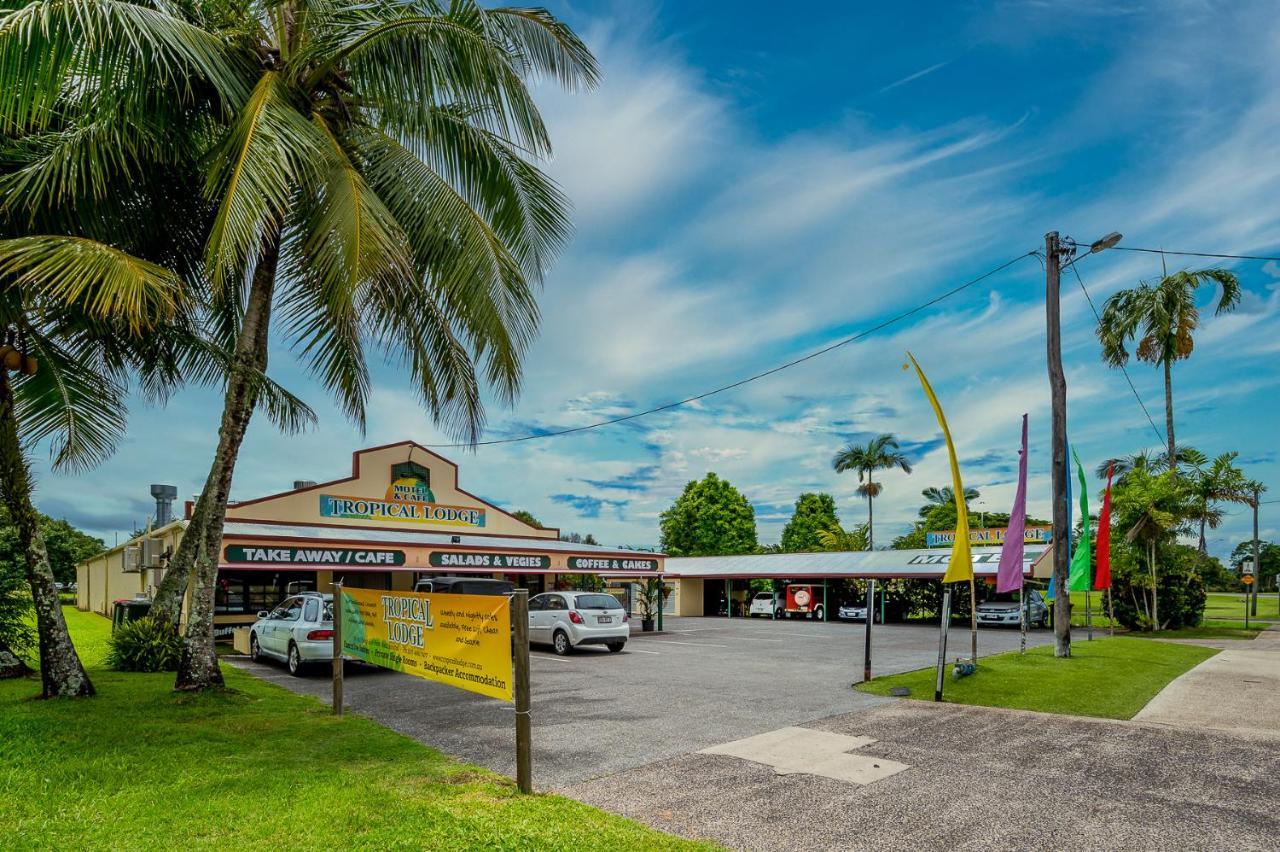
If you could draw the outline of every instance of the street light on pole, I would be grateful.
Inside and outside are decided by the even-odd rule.
[[[1052,574],[1056,593],[1054,603],[1055,656],[1062,657],[1070,656],[1070,604],[1068,588],[1071,531],[1068,523],[1067,484],[1070,476],[1066,448],[1066,385],[1061,356],[1060,297],[1060,279],[1063,262],[1073,263],[1079,246],[1073,239],[1061,240],[1057,231],[1051,231],[1045,235],[1046,295],[1046,327],[1047,364],[1051,393],[1052,461],[1052,514],[1053,524],[1052,545],[1053,559]],[[1111,232],[1089,245],[1089,253],[1093,254],[1115,246],[1121,239],[1121,233]]]

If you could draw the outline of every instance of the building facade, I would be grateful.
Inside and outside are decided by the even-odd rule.
[[[331,591],[336,579],[351,587],[409,591],[419,578],[452,573],[506,578],[534,594],[583,582],[576,574],[602,578],[608,590],[627,600],[638,580],[661,576],[665,559],[662,554],[559,541],[558,529],[535,527],[461,488],[456,464],[419,445],[406,441],[353,452],[351,476],[322,483],[301,482],[288,491],[229,505],[220,548],[214,619],[220,637],[228,636],[233,626],[250,623],[289,594],[305,590]],[[166,564],[176,550],[188,522],[184,517],[87,560],[77,567],[77,607],[109,615],[116,600],[150,596],[162,581]],[[668,599],[669,611],[678,600]]]

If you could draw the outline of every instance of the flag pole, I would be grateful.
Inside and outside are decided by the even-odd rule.
[[[969,578],[970,601],[971,607],[971,658],[976,667],[978,657],[978,641],[976,607],[976,596],[974,576],[971,571]]]
[[[1112,591],[1110,587],[1107,590],[1108,615],[1110,623],[1110,635],[1115,636],[1115,621],[1113,604]]]
[[[948,584],[942,583],[943,591],[942,610],[941,614],[939,646],[934,701],[942,702],[946,652],[947,636],[950,618],[951,604],[951,590]]]
[[[1024,585],[1020,593],[1020,653],[1025,655],[1027,638],[1029,600]]]
[[[1091,594],[1090,590],[1086,589],[1086,618],[1087,640],[1092,642],[1093,636],[1091,617]]]

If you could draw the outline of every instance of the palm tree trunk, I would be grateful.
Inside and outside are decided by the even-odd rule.
[[[96,693],[79,658],[66,625],[40,526],[39,515],[31,501],[31,486],[29,470],[20,442],[13,395],[7,371],[0,367],[0,495],[9,513],[10,521],[17,530],[27,578],[31,588],[36,618],[43,697],[88,697]]]
[[[1166,430],[1169,471],[1175,479],[1177,474],[1176,444],[1174,426],[1171,367],[1171,361],[1166,359],[1163,366],[1164,370]]]
[[[271,306],[276,275],[279,250],[278,235],[271,237],[255,270],[227,384],[217,450],[192,520],[169,569],[193,578],[192,596],[175,688],[190,691],[221,687],[224,683],[214,647],[213,620],[218,562],[225,517],[237,456],[258,398],[257,373],[266,370]]]
[[[1151,612],[1151,631],[1159,630],[1158,605],[1158,581],[1157,576],[1155,551],[1156,549],[1155,542],[1148,543],[1148,553],[1149,567],[1152,583]]]
[[[868,493],[868,550],[873,552],[874,548],[873,527],[873,497]]]
[[[1206,520],[1207,506],[1202,506],[1202,513],[1199,524],[1199,542],[1198,549],[1201,554],[1207,554],[1206,535]]]

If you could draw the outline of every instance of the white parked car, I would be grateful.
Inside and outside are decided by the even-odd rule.
[[[865,603],[843,605],[838,608],[838,618],[842,620],[861,621],[865,622],[867,617],[867,608]],[[883,621],[878,611],[873,614],[874,621],[877,622]]]
[[[558,591],[535,596],[529,600],[529,638],[531,643],[550,644],[557,655],[563,656],[579,645],[590,644],[603,644],[612,652],[621,652],[630,636],[629,615],[613,596],[604,593],[577,591]]]
[[[780,592],[759,592],[752,598],[748,612],[748,616],[763,616],[777,618],[783,618],[785,610],[785,602]]]
[[[250,656],[255,661],[271,658],[285,662],[291,675],[301,676],[310,664],[332,661],[333,631],[332,595],[313,592],[306,592],[287,599],[270,612],[258,612],[259,619],[252,626],[250,636]]]

